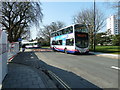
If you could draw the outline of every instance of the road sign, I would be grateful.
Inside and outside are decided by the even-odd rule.
[[[20,38],[18,38],[18,41],[22,41],[22,39]]]

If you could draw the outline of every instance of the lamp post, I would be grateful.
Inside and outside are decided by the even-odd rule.
[[[96,14],[95,9],[95,0],[94,0],[94,34],[93,32],[94,36],[94,53],[95,51],[95,47],[96,43],[95,38],[96,40],[96,36],[95,23],[95,19],[96,15],[95,14]]]

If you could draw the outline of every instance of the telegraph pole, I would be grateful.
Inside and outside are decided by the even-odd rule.
[[[94,34],[93,32],[94,36],[94,53],[95,51],[96,40],[95,42],[96,39],[96,35],[95,24],[95,19],[96,15],[95,8],[95,0],[94,1]]]

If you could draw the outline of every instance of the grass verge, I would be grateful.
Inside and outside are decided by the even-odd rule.
[[[115,54],[120,54],[120,46],[96,46],[95,51],[98,52],[108,53]],[[93,51],[93,49],[90,49],[90,51]]]
[[[50,46],[43,46],[40,48],[50,48]]]

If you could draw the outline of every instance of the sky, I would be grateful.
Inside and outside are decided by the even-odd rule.
[[[84,9],[89,8],[93,8],[93,2],[41,2],[41,6],[43,15],[43,20],[42,25],[48,25],[53,22],[59,21],[64,22],[66,26],[68,26],[72,24],[73,24],[73,16],[76,15],[76,14]],[[104,13],[105,17],[109,17],[109,16],[114,14],[116,11],[115,9],[111,8],[113,3],[111,2],[96,2],[96,7],[98,8]],[[32,29],[32,37],[33,39],[36,38],[37,31],[35,29],[39,30],[33,26]],[[105,31],[105,27],[104,26],[104,30],[101,31]]]

